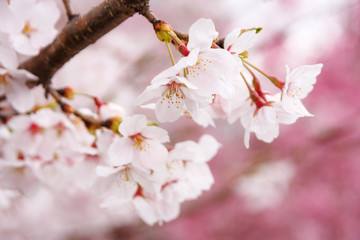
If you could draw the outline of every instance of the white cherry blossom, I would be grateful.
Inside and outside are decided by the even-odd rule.
[[[174,70],[177,68],[171,68],[161,73],[152,80],[152,84],[146,88],[142,94],[138,98],[136,103],[141,104],[150,100],[156,98],[155,112],[158,120],[161,122],[172,122],[177,120],[181,115],[187,114],[196,119],[200,118],[201,113],[198,109],[211,103],[211,97],[203,97],[197,94],[198,87],[185,78],[174,75]]]
[[[189,31],[189,41],[187,46],[190,51],[188,55],[181,58],[178,63],[156,76],[152,81],[151,85],[147,87],[138,99],[138,105],[155,98],[157,99],[155,109],[157,117],[160,122],[172,122],[176,120],[183,114],[194,119],[194,121],[203,126],[214,125],[211,115],[204,109],[212,103],[215,95],[227,99],[234,95],[234,89],[230,81],[238,75],[236,72],[236,61],[228,51],[218,48],[217,49],[211,48],[214,40],[218,34],[213,23],[210,19],[200,19],[192,25]]]
[[[179,216],[180,210],[180,204],[177,202],[169,202],[164,199],[158,199],[151,195],[144,195],[135,197],[133,203],[136,210],[139,215],[148,225],[154,225],[157,221],[161,225],[163,221],[167,222],[172,220]]]
[[[22,113],[31,110],[34,104],[34,100],[32,95],[30,91],[26,85],[26,81],[31,80],[35,80],[38,78],[26,70],[21,69],[17,69],[18,63],[17,57],[14,51],[10,48],[4,44],[0,44],[0,95],[5,95],[7,100],[8,100],[15,110]]]
[[[231,32],[225,37],[224,42],[224,48],[233,54],[239,55],[251,48],[252,48],[255,42],[256,36],[256,29],[250,30],[243,30],[239,28],[237,28]]]
[[[0,1],[0,32],[9,33],[15,33],[21,31],[21,30],[23,26],[23,22],[19,13],[16,12],[12,6],[13,5],[13,1],[7,1],[3,0],[5,1]]]
[[[318,64],[314,65],[306,65],[295,68],[291,72],[289,67],[285,66],[287,74],[285,84],[282,92],[281,99],[282,105],[285,111],[291,114],[299,117],[308,116],[313,116],[307,110],[302,103],[301,100],[305,98],[312,90],[313,86],[316,82],[316,77],[320,74],[323,64]]]
[[[163,193],[168,200],[182,202],[186,200],[197,198],[203,190],[209,190],[214,181],[212,174],[207,162],[213,158],[216,154],[221,145],[210,135],[204,135],[200,139],[198,143],[191,141],[176,143],[174,149],[169,152],[169,157],[167,163],[167,167],[169,171],[170,175],[167,185],[163,189]]]
[[[38,53],[40,49],[50,43],[57,34],[57,30],[55,29],[55,25],[60,16],[60,12],[55,2],[51,1],[45,1],[37,2],[34,0],[28,0],[26,1],[12,1],[11,7],[16,14],[22,21],[23,26],[21,30],[15,33],[11,33],[9,37],[9,41],[16,51],[22,54],[29,55],[34,55]],[[11,24],[10,22],[7,24]]]
[[[143,115],[126,116],[119,127],[119,133],[123,136],[114,141],[109,148],[109,156],[113,166],[122,166],[130,163],[137,167],[146,171],[154,170],[163,171],[165,167],[165,162],[167,158],[168,152],[166,148],[162,143],[170,141],[169,139],[167,131],[159,127],[153,126],[148,126],[146,117]]]
[[[241,54],[243,54],[251,48],[252,48],[255,42],[257,31],[257,29],[243,29],[237,28],[231,32],[225,37],[224,42],[224,48],[232,54],[237,62],[237,66],[239,71],[244,71],[245,69],[244,70]]]
[[[218,34],[215,29],[214,23],[209,19],[202,19],[197,20],[190,28],[189,33],[189,41],[187,47],[190,52],[188,56],[182,58],[178,63],[184,67],[186,71],[185,72],[186,78],[199,88],[199,95],[206,96],[216,94],[226,98],[228,98],[232,96],[234,90],[232,86],[229,82],[233,74],[237,74],[235,70],[236,62],[228,51],[218,48],[211,48],[214,41]]]

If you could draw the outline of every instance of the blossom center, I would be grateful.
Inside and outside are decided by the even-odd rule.
[[[32,123],[28,128],[28,130],[32,136],[34,136],[42,132],[42,128],[38,125],[36,123]]]
[[[160,103],[163,104],[165,104],[164,103],[168,105],[168,108],[170,108],[170,104],[172,105],[176,105],[176,108],[179,108],[182,101],[185,97],[185,96],[180,87],[183,85],[178,83],[174,81],[170,84],[167,84],[168,88],[163,95],[163,97]]]
[[[199,58],[195,65],[191,66],[190,65],[187,69],[187,73],[189,77],[187,78],[190,80],[200,76],[200,74],[206,72],[207,68],[212,62],[211,60],[204,58],[206,59]]]
[[[137,149],[141,151],[143,150],[146,151],[148,147],[148,145],[145,140],[146,140],[146,138],[140,134],[135,134],[137,135],[134,135],[130,137],[133,141],[133,146]]]
[[[22,30],[22,33],[29,38],[30,38],[30,35],[31,33],[36,31],[37,29],[34,28],[27,22]]]
[[[9,80],[7,79],[11,76],[7,73],[6,73],[2,75],[0,75],[0,85],[7,85],[9,84]]]
[[[293,98],[299,98],[302,94],[303,92],[301,87],[291,86],[289,86],[287,93],[287,95],[291,96]]]

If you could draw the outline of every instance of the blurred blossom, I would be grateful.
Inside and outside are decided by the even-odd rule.
[[[280,160],[280,161],[264,163],[257,167],[256,169],[240,178],[236,186],[235,185],[236,190],[241,196],[245,198],[246,207],[250,210],[255,212],[263,210],[277,205],[282,201],[284,196],[287,192],[289,186],[294,176],[296,170],[296,166],[288,160]]]

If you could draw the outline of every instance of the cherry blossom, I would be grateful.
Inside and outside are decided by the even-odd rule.
[[[20,14],[16,11],[14,10],[13,6],[13,2],[9,1],[0,1],[0,32],[9,33],[15,33],[21,31],[23,24]]]
[[[71,35],[70,40],[75,36],[75,43],[87,46],[103,33],[97,31],[99,27],[91,24],[99,20],[92,14],[86,14],[92,4],[104,2],[92,11],[106,11],[109,20],[124,20],[122,11],[113,12],[111,4],[100,0],[78,1],[63,8],[61,1],[27,0],[0,0],[0,204],[0,236],[19,238],[22,233],[34,231],[30,238],[45,238],[37,227],[50,214],[53,218],[48,231],[53,235],[59,231],[68,235],[58,238],[83,238],[82,234],[93,222],[97,226],[101,225],[97,218],[107,216],[106,226],[114,226],[114,219],[118,220],[116,227],[122,227],[122,223],[131,224],[140,219],[149,225],[171,221],[179,216],[181,204],[186,201],[195,199],[213,186],[215,179],[208,163],[217,153],[222,145],[213,137],[205,134],[196,142],[191,140],[198,131],[177,128],[183,124],[166,124],[174,128],[171,132],[182,133],[173,139],[186,138],[181,142],[171,142],[167,131],[141,114],[127,115],[123,109],[125,104],[129,105],[129,112],[133,111],[134,98],[143,77],[155,76],[138,97],[135,104],[154,109],[158,122],[174,122],[184,116],[204,127],[215,126],[214,118],[222,118],[230,123],[239,120],[245,130],[244,139],[245,147],[249,148],[251,133],[260,140],[269,143],[279,136],[279,123],[287,124],[294,123],[299,117],[312,116],[301,102],[311,91],[322,68],[322,64],[300,66],[292,70],[286,65],[287,76],[284,83],[269,75],[247,60],[248,52],[253,46],[260,28],[241,29],[237,28],[226,36],[222,45],[212,20],[201,18],[191,25],[188,36],[179,34],[163,21],[156,19],[148,8],[130,8],[151,22],[159,39],[166,42],[173,65],[159,73],[139,71],[151,61],[161,65],[162,61],[152,61],[152,55],[159,52],[142,30],[131,36],[131,31],[119,34],[116,41],[110,36],[107,41],[100,40],[64,66],[64,71],[52,66],[53,61],[57,62],[58,46],[72,54],[80,48],[72,48],[64,39],[70,36],[64,30],[52,44],[60,26],[65,25],[64,29],[85,30],[79,35]],[[294,166],[286,163],[260,165],[250,163],[251,170],[240,177],[236,190],[244,197],[244,203],[256,212],[280,203],[294,175]],[[48,65],[55,77],[50,79],[40,79],[22,68],[30,69],[39,57]],[[278,93],[270,94],[267,89],[263,91],[256,73],[282,90]],[[182,57],[176,62],[169,48],[174,42]],[[73,222],[75,212],[84,229],[79,231]],[[35,79],[39,84],[31,90],[28,86]],[[156,27],[158,23],[166,25],[159,33]],[[71,97],[63,91],[70,84]],[[112,29],[110,25],[101,28],[106,31]],[[229,167],[229,173],[240,170]],[[132,1],[118,2],[126,5]],[[35,56],[47,45],[46,50]],[[149,62],[145,50],[150,53]],[[125,95],[119,94],[119,86]],[[231,175],[230,183],[235,183],[234,179]],[[90,220],[82,219],[85,214]],[[251,76],[253,81],[246,82]]]
[[[239,28],[235,29],[226,36],[224,40],[224,48],[232,53],[238,55],[243,53],[249,49],[253,47],[258,29],[242,29]]]
[[[234,57],[236,59],[238,68],[239,71],[243,71],[245,70],[243,66],[242,58],[247,58],[248,53],[247,51],[251,48],[252,48],[255,42],[256,36],[258,30],[257,28],[251,29],[242,29],[238,28],[236,29],[235,29],[226,36],[224,40],[224,49],[228,50]]]
[[[21,69],[17,69],[18,61],[15,52],[4,44],[4,45],[0,43],[0,95],[5,95],[7,99],[14,108],[16,110],[22,113],[28,111],[33,107],[34,103],[33,97],[31,93],[26,85],[26,81],[31,80],[35,80],[38,78],[26,70]]]
[[[273,106],[274,102],[268,102],[262,106],[258,106],[249,99],[239,110],[240,120],[245,130],[244,137],[244,143],[247,149],[249,147],[250,135],[253,131],[257,138],[265,142],[272,142],[279,134],[279,123],[277,117],[277,109]]]
[[[34,55],[38,53],[40,48],[45,46],[52,41],[56,34],[55,24],[60,16],[60,12],[55,2],[51,1],[45,1],[37,2],[34,0],[29,0],[27,1],[12,1],[11,6],[13,11],[22,23],[22,29],[15,33],[11,33],[9,36],[9,41],[16,51],[22,54],[29,55]],[[11,28],[13,22],[7,22],[5,27]]]
[[[186,200],[197,198],[203,190],[209,190],[214,181],[211,171],[207,163],[210,159],[214,157],[221,145],[210,135],[204,135],[200,138],[199,143],[191,141],[182,142],[175,144],[174,149],[169,152],[169,157],[167,162],[167,166],[170,175],[169,178],[168,183],[163,189],[164,194],[169,201],[175,201],[182,202]]]
[[[119,127],[119,133],[123,136],[115,140],[109,148],[109,156],[113,166],[122,166],[131,163],[135,166],[145,171],[156,170],[164,171],[165,163],[168,152],[166,148],[162,143],[170,141],[167,132],[167,131],[156,126],[148,126],[146,117],[143,115],[125,116]]]
[[[225,98],[230,98],[234,93],[234,89],[230,81],[235,76],[239,77],[236,71],[236,60],[234,60],[229,52],[219,48],[215,49],[211,48],[214,40],[218,34],[213,23],[210,19],[200,19],[192,25],[189,31],[189,41],[187,47],[190,51],[188,55],[181,58],[175,65],[159,74],[152,80],[152,84],[145,89],[143,93],[139,96],[138,104],[141,104],[157,97],[155,109],[158,120],[162,122],[172,122],[176,120],[184,114],[193,118],[199,124],[205,126],[214,124],[209,113],[202,109],[211,104],[215,95]]]
[[[202,97],[197,93],[198,87],[185,78],[183,77],[174,76],[174,71],[176,67],[164,71],[153,79],[151,85],[146,88],[142,94],[138,97],[137,102],[139,105],[154,98],[158,98],[155,107],[155,111],[157,118],[160,122],[172,122],[177,120],[182,115],[186,114],[196,119],[201,118],[200,108],[205,106],[211,103],[211,97]],[[207,125],[206,121],[203,125]]]
[[[90,182],[94,175],[84,175],[83,170],[87,168],[96,168],[92,161],[86,161],[88,155],[94,155],[97,151],[91,146],[94,141],[94,137],[89,134],[82,121],[75,118],[67,118],[64,114],[53,111],[49,109],[42,109],[33,114],[14,117],[8,122],[8,127],[11,131],[10,135],[6,137],[2,154],[4,158],[0,160],[0,178],[7,179],[2,181],[3,185],[10,181],[17,184],[12,187],[7,183],[7,187],[17,189],[27,194],[24,190],[35,192],[39,184],[48,186],[54,189],[62,189],[70,182],[75,186],[88,188],[86,182]],[[74,178],[78,180],[73,184]]]
[[[286,70],[287,74],[284,89],[283,87],[281,98],[282,105],[285,111],[291,114],[299,117],[308,116],[313,116],[306,109],[302,103],[301,100],[305,98],[312,90],[313,86],[316,82],[316,77],[321,73],[322,64],[317,64],[315,65],[306,65],[298,67],[290,71],[290,67],[286,66]]]
[[[245,199],[245,203],[251,211],[256,212],[269,208],[274,207],[282,201],[295,174],[296,170],[296,166],[290,161],[287,159],[274,162],[266,162],[257,167],[255,171],[240,178],[236,186],[236,191]]]
[[[226,98],[232,96],[234,90],[232,86],[229,82],[233,74],[238,75],[235,70],[236,61],[234,60],[229,52],[219,48],[215,49],[211,48],[214,41],[218,34],[215,29],[214,23],[209,19],[199,19],[190,27],[189,34],[189,41],[187,47],[190,52],[188,56],[183,57],[177,64],[185,68],[185,74],[186,78],[199,88],[198,91],[200,96],[209,96],[216,94]]]

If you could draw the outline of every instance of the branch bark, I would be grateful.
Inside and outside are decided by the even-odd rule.
[[[105,0],[104,2],[91,10],[83,16],[78,16],[69,21],[52,43],[40,51],[38,55],[31,58],[19,66],[19,68],[26,69],[40,78],[36,84],[40,84],[49,85],[52,77],[55,73],[58,70],[68,61],[82,50],[91,44],[95,43],[98,39],[136,13],[144,13],[149,7],[149,0]]]

